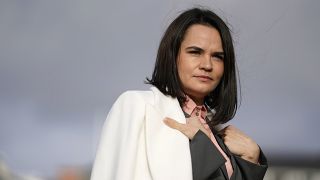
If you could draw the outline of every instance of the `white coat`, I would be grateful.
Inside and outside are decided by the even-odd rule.
[[[92,171],[91,180],[147,180],[151,179],[156,180],[192,180],[192,170],[191,157],[188,138],[178,131],[170,128],[163,123],[164,117],[169,117],[181,123],[187,122],[177,99],[163,94],[155,87],[151,87],[151,91],[128,91],[122,94],[116,101],[112,107],[108,115],[102,131],[100,141]]]

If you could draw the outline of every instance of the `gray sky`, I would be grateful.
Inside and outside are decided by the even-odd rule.
[[[320,154],[320,146],[318,142],[320,122],[320,97],[319,44],[320,40],[319,1],[286,0],[282,1],[270,0],[255,1],[251,0],[209,0],[205,1],[167,0],[150,2],[146,0],[128,1],[107,1],[93,0],[89,1],[41,0],[2,0],[0,4],[0,158],[4,159],[13,170],[23,173],[41,174],[53,174],[60,166],[79,165],[90,165],[93,160],[102,124],[113,102],[123,91],[131,89],[149,89],[143,82],[145,77],[151,75],[159,41],[164,31],[172,19],[182,10],[198,4],[211,8],[225,19],[231,26],[234,38],[242,88],[242,104],[235,118],[231,123],[237,126],[255,139],[268,155],[296,154],[301,155]]]

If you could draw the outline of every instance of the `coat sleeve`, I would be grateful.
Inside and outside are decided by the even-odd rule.
[[[144,117],[144,113],[145,107],[142,100],[137,93],[131,92],[125,92],[120,96],[113,105],[105,121],[99,143],[91,175],[91,180],[108,180],[131,179],[134,174],[135,165],[138,142],[139,135]]]
[[[260,148],[259,164],[255,164],[251,162],[245,160],[238,156],[234,156],[238,166],[240,168],[242,175],[243,176],[245,180],[263,180],[264,177],[268,167],[267,160]]]
[[[223,174],[219,172],[220,165],[221,166],[223,166],[226,161],[225,159],[216,147],[208,137],[200,130],[198,130],[198,131],[194,137],[190,142],[190,149],[192,161],[193,178],[194,180],[211,179],[218,179],[219,176],[223,178]]]
[[[219,151],[213,144],[209,138],[202,132],[199,130],[194,137],[190,142],[190,148],[192,160],[193,179],[224,179],[222,172],[217,168],[224,166],[225,161],[226,161],[222,155]],[[242,180],[262,180],[266,172],[268,166],[266,158],[262,151],[260,149],[259,165],[250,162],[245,160],[238,156],[232,155],[235,160],[237,170],[234,170],[234,174],[231,179]],[[229,154],[230,153],[228,149]]]

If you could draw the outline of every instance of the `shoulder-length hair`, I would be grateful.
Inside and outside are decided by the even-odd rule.
[[[171,96],[178,99],[181,105],[185,102],[186,98],[185,94],[183,91],[177,68],[177,59],[181,44],[184,38],[186,32],[189,27],[195,24],[202,24],[217,29],[221,37],[224,55],[224,73],[218,86],[204,98],[205,104],[211,108],[215,112],[211,119],[207,122],[211,128],[218,124],[224,123],[230,120],[234,117],[238,106],[237,97],[237,83],[236,72],[235,57],[232,37],[229,29],[225,22],[216,14],[208,9],[192,8],[181,13],[169,26],[165,32],[161,40],[157,54],[154,70],[151,79],[146,78],[146,83],[156,86],[163,94]]]

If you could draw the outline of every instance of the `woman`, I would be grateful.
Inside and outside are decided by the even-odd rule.
[[[266,160],[259,147],[252,139],[233,126],[228,126],[220,131],[216,130],[217,125],[225,123],[232,119],[237,109],[237,88],[234,51],[231,37],[228,27],[217,15],[210,11],[205,9],[194,8],[186,11],[179,15],[168,27],[160,43],[154,71],[151,79],[147,79],[148,83],[152,84],[151,91],[128,91],[122,94],[117,100],[110,111],[104,126],[92,173],[92,180],[113,179],[134,179],[141,180],[146,179],[165,180],[232,179],[236,180],[245,179],[259,180],[263,178],[267,168]]]

